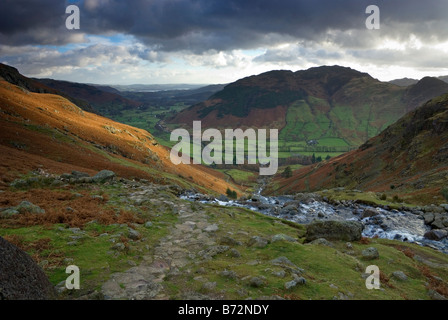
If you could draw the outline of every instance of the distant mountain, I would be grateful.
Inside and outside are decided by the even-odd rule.
[[[225,85],[220,84],[216,85],[210,85],[194,89],[176,90],[163,90],[151,92],[124,91],[119,93],[124,97],[141,102],[147,106],[161,106],[168,107],[180,103],[187,105],[192,105],[204,101],[217,92],[223,89]]]
[[[292,177],[287,179],[279,178],[272,186],[279,186],[270,192],[290,194],[294,192],[313,191],[337,187],[382,192],[394,192],[400,194],[405,194],[415,200],[433,203],[437,201],[446,201],[441,197],[440,189],[447,185],[448,159],[448,94],[435,98],[407,114],[394,124],[390,126],[379,135],[369,140],[358,149],[321,163],[302,168],[294,172]]]
[[[154,137],[147,131],[119,123],[92,113],[86,112],[62,96],[47,92],[49,89],[24,77],[18,77],[13,69],[14,78],[10,78],[4,71],[0,83],[0,153],[2,153],[0,171],[0,186],[4,187],[20,174],[26,174],[38,168],[51,173],[61,173],[79,170],[92,174],[104,169],[112,170],[122,177],[145,179],[160,184],[175,184],[185,188],[194,188],[205,193],[213,192],[224,195],[227,189],[239,190],[223,180],[225,175],[200,165],[174,165],[170,160],[170,151],[157,143]],[[4,79],[17,82],[23,86],[13,85]],[[29,92],[30,89],[39,90],[43,93]],[[81,93],[86,90],[85,86],[80,86]],[[69,88],[73,88],[75,84],[68,84]]]
[[[396,79],[388,82],[402,87],[405,87],[416,84],[419,80],[408,78],[404,78],[400,79]]]
[[[110,85],[121,92],[148,92],[169,91],[177,91],[194,90],[206,86],[199,84],[134,84],[130,85]]]
[[[448,76],[441,76],[437,78],[441,80],[448,83]]]
[[[448,92],[448,84],[433,78],[424,78],[412,87],[400,87],[390,83],[378,81],[367,74],[348,68],[337,66],[324,66],[295,72],[279,70],[245,78],[228,85],[205,101],[186,109],[167,121],[168,123],[186,126],[191,126],[193,120],[201,120],[203,127],[234,128],[241,127],[253,127],[278,128],[280,132],[280,139],[284,141],[308,141],[312,139],[337,138],[346,142],[352,146],[358,146],[370,138],[378,134],[409,111],[433,97]]]
[[[408,86],[403,97],[403,102],[407,105],[407,110],[411,110],[419,106],[424,102],[428,101],[432,98],[448,92],[448,83],[445,82],[437,78],[429,77],[425,77],[416,83],[416,84]]]
[[[121,110],[134,109],[138,108],[142,103],[121,96],[118,91],[114,92],[112,87],[99,87],[92,85],[49,79],[35,79],[43,84],[67,95],[86,102],[90,104],[95,111],[100,114],[112,114],[120,112]]]

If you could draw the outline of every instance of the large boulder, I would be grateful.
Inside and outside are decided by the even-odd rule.
[[[96,182],[100,183],[105,182],[111,180],[115,177],[115,173],[113,171],[107,170],[103,170],[99,172],[94,176],[92,178],[93,181]]]
[[[55,298],[54,288],[43,271],[39,267],[28,254],[0,237],[0,300],[46,300]]]
[[[356,241],[360,240],[362,236],[362,232],[364,227],[362,223],[358,221],[315,221],[307,226],[305,238],[305,242],[310,242],[317,239],[322,238],[329,240],[352,241]]]

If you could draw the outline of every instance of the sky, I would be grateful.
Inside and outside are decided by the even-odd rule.
[[[166,84],[177,83],[206,84],[229,83],[245,77],[273,70],[300,70],[323,65],[341,65],[365,72],[382,81],[406,77],[419,79],[425,76],[448,75],[448,0],[201,0],[22,0],[0,0],[0,62],[16,67],[23,74],[31,77],[56,79],[87,83],[110,84]],[[68,30],[65,21],[71,16],[65,10],[70,5],[76,5],[80,12],[80,29]],[[372,14],[365,9],[371,4],[379,8],[379,29],[368,29],[365,22]]]

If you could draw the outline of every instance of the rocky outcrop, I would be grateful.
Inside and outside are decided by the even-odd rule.
[[[55,293],[52,285],[45,274],[33,260],[31,257],[19,248],[0,237],[0,300],[46,300],[55,298]]]
[[[361,240],[362,234],[363,228],[364,228],[362,223],[357,221],[316,221],[306,226],[308,227],[306,229],[305,241],[308,242],[321,238],[328,240],[355,241]]]

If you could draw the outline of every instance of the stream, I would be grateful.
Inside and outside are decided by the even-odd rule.
[[[283,196],[261,196],[261,187],[258,192],[249,199],[245,200],[230,200],[225,197],[214,198],[198,193],[186,193],[180,196],[182,199],[225,206],[242,207],[270,216],[280,218],[302,224],[308,224],[315,220],[353,220],[362,222],[364,226],[363,236],[370,238],[377,237],[415,243],[423,246],[427,246],[448,254],[448,238],[439,241],[429,240],[424,237],[425,233],[431,230],[425,223],[422,215],[410,210],[401,211],[384,207],[376,207],[351,201],[343,201],[337,204],[332,204],[323,200],[318,194],[298,194],[294,196],[287,195]]]

